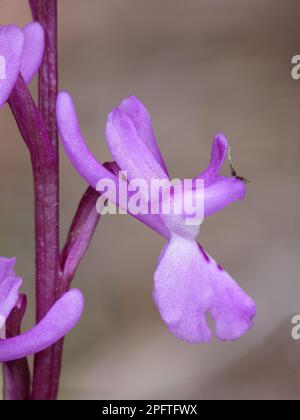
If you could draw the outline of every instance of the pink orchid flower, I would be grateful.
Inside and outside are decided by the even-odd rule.
[[[252,327],[256,311],[255,303],[220,266],[215,260],[208,255],[196,241],[200,226],[195,229],[185,228],[182,222],[182,215],[171,219],[161,214],[137,214],[137,218],[166,238],[168,242],[160,256],[154,276],[154,291],[153,296],[162,318],[172,333],[177,337],[189,343],[211,342],[212,334],[207,322],[207,314],[211,316],[215,324],[215,335],[219,340],[229,341],[238,339]],[[169,179],[168,172],[156,141],[149,113],[140,101],[134,97],[127,98],[109,115],[106,127],[107,142],[115,162],[108,165],[101,164],[89,151],[81,134],[79,124],[72,99],[66,92],[60,92],[57,103],[57,117],[59,129],[65,151],[77,171],[96,190],[98,181],[104,178],[110,179],[117,184],[119,171],[126,171],[129,181],[135,178],[139,178],[149,182],[153,179]],[[218,174],[228,154],[228,144],[225,137],[219,133],[215,138],[212,148],[211,160],[208,168],[195,178],[204,179],[204,216],[211,215],[234,201],[243,199],[245,194],[245,185],[243,181],[234,177],[227,178]]]

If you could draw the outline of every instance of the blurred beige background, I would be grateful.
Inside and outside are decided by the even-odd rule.
[[[60,399],[174,399],[229,398],[298,399],[300,395],[300,343],[290,338],[292,314],[300,314],[299,244],[300,108],[300,81],[291,80],[291,57],[300,53],[299,38],[300,4],[297,0],[112,0],[59,0],[60,32],[60,86],[74,95],[80,117],[82,130],[90,147],[102,161],[109,158],[104,139],[104,126],[107,113],[127,95],[134,94],[141,98],[151,112],[159,142],[173,176],[192,177],[208,163],[212,136],[222,130],[229,138],[235,163],[240,173],[251,180],[246,199],[207,219],[202,229],[200,240],[205,247],[257,302],[258,310],[255,328],[237,343],[190,346],[177,340],[169,333],[161,320],[151,299],[153,272],[164,240],[128,216],[110,216],[102,220],[92,246],[79,271],[75,282],[86,294],[86,310],[80,325],[70,334],[66,345]],[[31,169],[26,151],[7,107],[0,112],[1,137],[0,148],[0,254],[18,257],[17,271],[24,279],[24,289],[30,296],[31,310],[26,319],[27,326],[32,325],[34,306],[33,294],[34,264]],[[62,154],[61,217],[63,239],[85,185]],[[1,0],[0,25],[15,22],[21,25],[29,22],[30,16],[26,0]]]

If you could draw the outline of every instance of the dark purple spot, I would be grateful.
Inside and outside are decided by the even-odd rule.
[[[202,254],[206,261],[206,262],[210,263],[210,259],[206,252],[204,250],[202,246],[198,243],[198,246]]]
[[[223,267],[219,264],[217,264],[217,266],[220,271],[224,271]]]

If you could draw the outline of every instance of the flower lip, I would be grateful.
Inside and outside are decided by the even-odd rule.
[[[256,313],[256,307],[253,301],[235,282],[224,270],[220,270],[218,264],[210,257],[203,253],[196,242],[177,236],[173,236],[165,248],[159,260],[157,269],[154,276],[155,284],[153,297],[163,319],[172,333],[177,337],[191,344],[209,342],[211,341],[212,335],[207,322],[206,315],[210,314],[215,324],[215,336],[222,341],[232,341],[239,338],[253,327],[253,319]]]

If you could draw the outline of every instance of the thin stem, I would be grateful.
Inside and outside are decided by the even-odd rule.
[[[59,208],[58,204],[59,200],[58,181],[59,181],[58,152],[58,134],[55,109],[58,90],[57,50],[57,0],[30,0],[34,19],[39,21],[43,27],[45,32],[45,51],[43,61],[39,73],[39,107],[41,116],[45,124],[50,139],[52,143],[55,156],[55,164],[52,171],[57,173],[52,175],[55,179],[55,208],[52,221],[55,220],[56,239],[57,245],[59,236]],[[58,262],[58,246],[55,253],[55,269],[55,274],[51,276],[51,282],[57,284]],[[42,307],[37,307],[37,322],[41,319],[50,308],[45,308],[42,301]],[[38,301],[40,296],[39,289],[44,289],[44,283],[37,281],[37,295]],[[40,290],[42,297],[43,302],[43,291]]]
[[[62,294],[67,291],[74,276],[77,268],[89,245],[100,217],[96,212],[95,206],[98,195],[94,190],[88,189],[81,202],[71,227],[67,242],[62,254],[61,261],[59,254],[59,173],[58,140],[55,111],[58,86],[57,67],[57,0],[30,0],[33,17],[41,23],[45,32],[45,54],[39,74],[39,110],[36,106],[24,81],[20,75],[9,101],[10,106],[20,131],[30,153],[32,164],[34,183],[35,209],[36,267],[36,312],[37,322],[42,319],[45,314]],[[52,400],[57,398],[63,348],[63,339],[45,351],[35,355],[34,362],[33,382],[31,400]]]
[[[43,118],[48,129],[51,140],[55,149],[58,150],[58,132],[55,112],[58,89],[58,68],[57,45],[57,0],[30,0],[30,5],[32,10],[33,18],[38,21],[43,26],[45,33],[45,52],[42,64],[39,73],[39,107]]]
[[[77,210],[72,222],[65,245],[61,254],[60,263],[61,268],[60,275],[60,294],[62,294],[68,290],[75,275],[78,267],[82,259],[86,253],[94,234],[99,221],[100,217],[96,209],[96,204],[100,194],[92,188],[88,187],[83,196],[80,202]],[[55,345],[54,356],[54,366],[58,375],[61,365],[61,356],[63,352],[64,343],[64,339],[62,339]]]
[[[60,296],[58,291],[59,285],[59,184],[58,135],[55,110],[58,89],[57,40],[57,0],[31,0],[30,3],[34,19],[40,22],[45,32],[45,53],[39,73],[39,107],[41,116],[45,124],[54,151],[55,163],[51,168],[35,167],[34,173],[36,216],[36,288],[37,310],[37,321],[39,321]],[[62,354],[57,361],[55,345],[50,348],[36,355],[34,359],[34,369],[32,399],[56,399],[58,391],[61,360]]]
[[[52,307],[56,299],[56,287],[57,273],[59,269],[59,249],[57,233],[58,229],[57,219],[58,215],[57,184],[57,161],[55,152],[47,129],[24,81],[20,76],[9,100],[9,104],[13,113],[22,136],[29,149],[31,158],[34,182],[35,210],[36,269],[36,281],[39,286],[37,290],[37,314],[39,320]],[[36,399],[52,399],[56,396],[48,390],[53,382],[57,384],[58,380],[52,375],[53,347],[36,356],[35,369],[34,394]]]
[[[30,2],[35,19],[41,23],[45,32],[45,53],[39,76],[39,109],[38,111],[22,78],[20,77],[11,96],[9,103],[23,138],[29,149],[31,157],[34,182],[35,215],[36,269],[36,314],[37,322],[42,319],[58,298],[59,266],[59,178],[58,141],[55,111],[57,92],[57,0],[31,0]],[[56,399],[57,395],[60,369],[53,365],[55,346],[52,347],[36,355],[34,361],[34,371],[32,395],[32,399]]]

